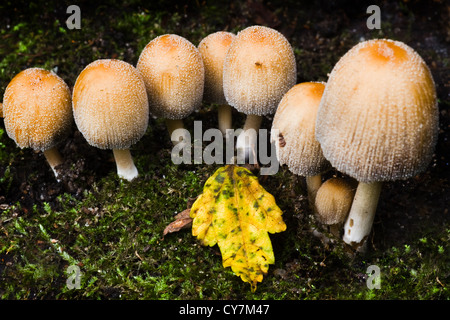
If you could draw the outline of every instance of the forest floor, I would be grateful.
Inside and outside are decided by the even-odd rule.
[[[381,29],[370,30],[366,27],[368,2],[362,1],[319,1],[309,4],[298,1],[192,1],[183,5],[173,1],[151,1],[151,5],[129,0],[104,3],[78,1],[81,11],[81,29],[68,29],[65,22],[69,15],[63,2],[13,2],[0,5],[0,97],[15,74],[28,67],[40,67],[55,71],[72,88],[78,75],[88,63],[101,58],[121,59],[135,65],[141,51],[149,41],[161,34],[174,33],[184,37],[196,45],[208,34],[222,30],[236,33],[248,26],[257,24],[272,27],[284,34],[294,48],[298,70],[297,82],[326,80],[334,65],[345,52],[360,41],[373,38],[389,38],[402,41],[416,50],[428,64],[436,83],[440,114],[440,128],[438,141],[433,159],[426,171],[409,180],[389,182],[384,184],[366,254],[352,253],[338,239],[326,244],[311,231],[317,227],[307,202],[304,178],[294,175],[284,166],[273,176],[260,177],[260,184],[276,198],[288,230],[271,236],[276,261],[255,292],[228,268],[223,268],[219,247],[203,247],[187,228],[163,237],[163,229],[201,193],[204,183],[220,165],[193,164],[174,165],[171,160],[171,143],[163,120],[151,118],[146,135],[130,150],[141,175],[130,183],[117,178],[112,151],[90,147],[74,125],[70,136],[58,147],[66,161],[61,167],[62,179],[57,182],[42,153],[27,149],[19,149],[6,133],[4,123],[0,119],[0,298],[5,299],[294,299],[395,299],[448,300],[450,281],[450,95],[450,45],[450,6],[444,1],[380,1]],[[192,129],[194,121],[202,121],[203,130],[217,126],[216,105],[205,104],[185,120],[186,128]],[[380,289],[368,289],[368,268],[371,264],[380,267],[381,282]],[[79,290],[67,285],[67,267],[77,265],[81,273]],[[241,127],[245,117],[234,110],[232,123],[236,129]],[[263,120],[262,128],[270,129],[272,117]],[[331,169],[323,179],[342,174]]]

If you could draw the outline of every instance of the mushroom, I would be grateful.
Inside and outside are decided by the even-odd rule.
[[[138,141],[145,134],[148,124],[149,111],[147,95],[142,77],[136,68],[126,62],[113,59],[100,59],[91,63],[81,72],[76,81],[73,91],[73,111],[76,125],[89,144],[101,149],[112,149],[115,159],[118,176],[130,181],[138,176],[138,171],[134,164],[129,148]]]
[[[198,48],[203,59],[205,71],[205,76],[204,99],[208,102],[218,104],[218,117],[219,129],[225,137],[227,129],[232,129],[232,110],[225,98],[223,90],[223,66],[226,54],[232,41],[235,37],[235,34],[223,31],[219,31],[211,34],[206,37],[199,43]]]
[[[322,224],[329,226],[330,232],[336,236],[339,236],[339,230],[346,218],[348,214],[352,204],[354,193],[354,188],[342,178],[336,178],[331,178],[325,181],[320,187],[317,192],[315,200],[315,218]]]
[[[435,85],[431,74],[425,62],[414,50],[402,42],[384,39],[376,39],[359,43],[343,56],[332,70],[318,110],[316,126],[316,138],[320,142],[324,155],[334,167],[354,178],[359,182],[350,212],[344,227],[344,242],[358,249],[363,245],[371,230],[383,182],[410,178],[425,170],[431,160],[437,139],[438,129],[438,112]]]
[[[320,145],[315,137],[315,125],[317,112],[323,92],[325,88],[325,83],[321,82],[305,82],[293,86],[283,97],[279,104],[273,120],[271,140],[275,143],[275,148],[278,161],[282,165],[287,165],[290,171],[294,174],[304,176],[306,180],[309,201],[311,205],[314,205],[314,198],[322,182],[320,174],[330,167],[329,163],[323,155]],[[274,132],[278,129],[278,133]]]
[[[59,76],[52,72],[39,68],[29,68],[18,73],[11,81],[5,90],[3,104],[3,113],[5,128],[9,137],[14,140],[20,148],[29,148],[42,151],[56,178],[58,177],[56,167],[62,163],[63,159],[56,147],[69,133],[72,123],[71,97],[69,87]]]
[[[169,133],[171,137],[175,130],[184,128],[183,119],[189,115],[200,106],[203,98],[204,86],[204,70],[203,61],[199,51],[193,44],[183,37],[173,34],[166,34],[157,37],[148,43],[141,53],[137,65],[137,69],[142,73],[149,100],[150,113],[156,117],[165,118]],[[172,140],[175,144],[179,142],[176,138]],[[188,138],[185,136],[180,136],[184,141]]]
[[[295,58],[293,50],[286,38],[276,30],[262,26],[251,26],[239,32],[230,46],[224,62],[223,80],[224,94],[228,103],[239,111],[247,115],[242,134],[238,135],[237,144],[238,154],[243,152],[247,160],[251,154],[256,158],[256,132],[260,127],[262,120],[262,116],[274,113],[282,97],[296,82],[297,71]]]

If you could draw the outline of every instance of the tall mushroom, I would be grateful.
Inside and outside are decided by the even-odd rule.
[[[438,127],[438,112],[435,85],[431,74],[425,62],[414,50],[402,42],[384,39],[377,39],[363,42],[356,45],[340,59],[330,74],[318,112],[316,127],[316,138],[320,143],[325,156],[335,168],[355,178],[359,182],[351,209],[344,227],[344,242],[358,248],[364,243],[371,230],[383,182],[410,178],[423,171],[430,162],[437,139]]]
[[[5,90],[3,104],[3,113],[5,128],[9,137],[14,140],[21,149],[26,147],[42,151],[54,173],[58,177],[56,167],[64,161],[56,147],[69,133],[72,123],[71,95],[67,83],[54,73],[40,68],[29,68],[18,73],[11,81]]]
[[[282,165],[286,165],[292,173],[306,177],[308,196],[311,205],[314,205],[315,196],[321,184],[321,173],[330,167],[329,163],[324,157],[319,143],[315,138],[315,125],[317,112],[323,92],[325,88],[325,84],[321,82],[305,82],[294,86],[285,94],[279,104],[272,123],[272,134],[271,139],[275,144],[275,148],[278,161]],[[278,130],[278,136],[274,136],[276,130]]]
[[[218,104],[218,118],[219,128],[225,137],[227,129],[232,129],[232,110],[225,98],[223,90],[223,64],[230,45],[235,37],[235,34],[223,31],[219,31],[211,34],[206,37],[199,43],[198,48],[203,59],[205,71],[205,78],[204,99],[208,102]]]
[[[247,115],[242,134],[238,138],[236,148],[243,151],[247,160],[251,154],[256,157],[256,132],[260,127],[262,120],[262,116],[274,113],[283,95],[295,84],[297,75],[295,58],[293,50],[286,38],[276,30],[262,26],[251,26],[239,32],[230,46],[224,62],[223,80],[224,94],[228,103],[239,111]]]
[[[183,119],[189,115],[200,106],[203,98],[204,86],[204,67],[201,55],[196,47],[186,39],[180,36],[173,34],[166,34],[157,37],[148,43],[141,53],[137,65],[137,69],[142,73],[149,100],[150,113],[155,116],[166,119],[166,122],[170,137],[175,130],[184,128]],[[175,144],[179,141],[173,141]]]
[[[136,68],[126,62],[113,59],[100,59],[91,63],[81,72],[76,81],[73,91],[73,111],[76,125],[89,144],[101,149],[112,149],[116,163],[118,176],[130,181],[138,176],[138,171],[134,164],[129,148],[138,141],[145,134],[148,124],[149,109],[147,95],[142,77]]]

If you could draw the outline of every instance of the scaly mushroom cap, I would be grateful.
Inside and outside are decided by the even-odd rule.
[[[298,175],[305,176],[314,176],[326,170],[329,165],[328,161],[324,157],[319,143],[315,138],[315,125],[317,112],[325,85],[323,82],[305,82],[294,86],[284,95],[278,107],[273,120],[272,129],[279,129],[279,137],[272,137],[275,143],[277,158],[281,165],[286,164],[291,172]]]
[[[142,73],[149,98],[150,111],[154,116],[169,119],[183,119],[193,112],[196,108],[200,106],[203,98],[204,84],[204,68],[202,58],[198,50],[191,42],[180,36],[172,34],[167,34],[158,37],[149,42],[141,53],[137,65],[138,70]]]
[[[241,112],[260,116],[274,113],[282,97],[296,83],[296,64],[293,49],[285,37],[276,30],[261,26],[251,26],[239,32],[233,41],[225,58],[223,80],[224,92],[227,102]]]
[[[102,59],[93,62],[86,67],[77,78],[73,91],[73,109],[76,125],[89,144],[102,149],[126,149],[138,141],[143,136],[147,129],[149,112],[147,95],[142,77],[136,68],[123,61],[111,59]]]
[[[438,112],[435,86],[430,72],[424,61],[413,49],[401,42],[382,39],[359,43],[343,56],[332,70],[318,111],[316,127],[316,138],[320,142],[324,155],[335,168],[363,182],[385,181],[409,178],[423,171],[430,162],[437,139],[438,127]]]
[[[354,191],[350,185],[344,179],[338,178],[331,178],[324,182],[318,190],[315,199],[315,206],[316,210],[315,215],[319,222],[327,225],[331,225],[344,222],[350,210],[353,201]]]
[[[199,43],[198,48],[203,59],[205,71],[205,79],[204,98],[207,102],[221,104],[226,104],[227,102],[224,95],[223,88],[223,66],[225,58],[232,41],[236,37],[233,33],[221,31],[210,34]]]
[[[44,151],[53,147],[63,139],[69,132],[73,120],[71,105],[71,100],[70,91],[66,83],[57,75],[49,71],[39,68],[29,68],[18,73],[11,81],[8,85],[5,91],[3,103],[3,112],[5,128],[9,137],[15,141],[17,145],[21,148],[29,147],[35,150],[39,150]]]

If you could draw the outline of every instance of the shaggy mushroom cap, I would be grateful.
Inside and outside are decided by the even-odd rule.
[[[330,225],[339,224],[344,222],[350,210],[353,201],[354,191],[352,187],[344,179],[338,178],[331,178],[324,182],[318,190],[315,199],[315,215],[318,221],[323,224]]]
[[[329,167],[329,163],[324,157],[319,143],[315,138],[315,125],[317,112],[323,92],[325,88],[325,83],[321,82],[305,82],[294,86],[285,94],[279,104],[272,123],[272,129],[278,129],[279,133],[278,137],[271,137],[275,142],[276,153],[279,163],[287,165],[290,171],[295,174],[303,176],[313,176],[319,174],[324,171]]]
[[[206,37],[199,43],[198,48],[203,59],[205,71],[205,80],[204,97],[207,102],[222,104],[226,104],[227,102],[224,95],[223,88],[223,68],[225,57],[232,42],[236,35],[232,33],[223,31],[219,31],[211,34]]]
[[[382,39],[359,43],[343,56],[332,70],[318,111],[316,127],[316,138],[320,142],[324,155],[335,168],[363,182],[385,181],[410,178],[424,170],[431,159],[437,139],[438,127],[438,109],[434,82],[427,66],[420,56],[410,47],[401,42]]]
[[[40,68],[29,68],[18,73],[11,81],[8,85],[5,91],[3,103],[3,112],[5,128],[9,137],[14,140],[20,148],[24,148],[28,147],[36,150],[44,151],[52,148],[64,138],[68,133],[72,124],[72,114],[70,90],[65,82],[58,76],[54,73]]]
[[[204,68],[202,58],[198,50],[191,42],[180,36],[172,34],[167,34],[158,37],[149,42],[141,53],[137,65],[137,69],[142,73],[149,99],[150,113],[157,117],[172,119],[183,119],[192,113],[196,108],[200,106],[203,98],[204,84]]]
[[[225,97],[228,103],[240,112],[261,116],[274,113],[283,95],[295,84],[297,75],[295,58],[293,50],[286,38],[276,30],[261,26],[251,26],[238,33],[229,48],[224,64],[223,84]]]
[[[147,95],[142,77],[136,68],[123,61],[111,59],[103,59],[92,62],[81,72],[76,81],[73,92],[73,109],[75,121],[78,128],[90,145],[103,149],[126,149],[138,141],[143,136],[147,129],[149,112]]]

